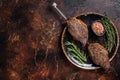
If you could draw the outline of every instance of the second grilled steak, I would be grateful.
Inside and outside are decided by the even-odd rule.
[[[99,65],[105,69],[105,70],[110,69],[110,65],[109,61],[108,52],[101,44],[97,43],[90,43],[88,46],[88,48],[89,54],[93,62],[97,65]]]

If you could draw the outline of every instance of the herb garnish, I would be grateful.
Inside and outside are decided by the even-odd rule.
[[[116,39],[115,34],[115,30],[113,25],[110,21],[105,15],[101,20],[103,23],[105,27],[106,35],[106,46],[109,52],[111,52],[112,49],[115,44]]]
[[[85,54],[84,55],[84,51],[80,50],[74,43],[68,41],[64,44],[67,46],[67,51],[69,52],[69,56],[72,58],[76,59],[78,61],[82,64],[86,62],[87,60],[87,58]]]

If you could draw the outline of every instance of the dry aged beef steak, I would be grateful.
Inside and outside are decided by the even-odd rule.
[[[99,65],[105,69],[105,70],[110,69],[110,65],[109,61],[108,52],[101,44],[97,43],[90,43],[88,46],[88,48],[89,54],[93,62],[97,65]]]
[[[82,21],[75,18],[71,18],[73,19],[69,19],[67,22],[68,26],[68,30],[69,32],[75,40],[80,41],[83,45],[84,47],[86,45],[88,38],[88,29],[86,24]]]

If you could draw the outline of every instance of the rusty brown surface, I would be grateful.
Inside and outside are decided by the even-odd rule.
[[[67,60],[62,51],[60,43],[61,35],[62,31],[64,27],[62,24],[63,22],[56,14],[52,9],[51,11],[50,5],[52,1],[48,0],[0,0],[0,80],[114,80],[114,75],[106,73],[101,69],[91,71],[78,68],[74,66]],[[120,2],[119,0],[52,0],[55,1],[58,5],[58,6],[62,11],[68,18],[72,17],[84,12],[95,12],[108,15],[117,27],[118,31],[120,31]],[[118,49],[118,52],[115,57],[111,63],[111,64],[115,69],[118,75],[119,78],[120,76],[120,62],[119,64],[120,56],[120,52]]]

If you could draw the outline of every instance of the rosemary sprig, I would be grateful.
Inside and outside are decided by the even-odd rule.
[[[70,53],[69,56],[72,58],[76,59],[78,61],[82,64],[86,62],[87,60],[87,58],[83,51],[78,48],[74,43],[68,41],[64,44],[67,46],[67,51],[71,52]]]
[[[116,39],[115,35],[115,31],[113,25],[107,17],[108,16],[104,16],[101,20],[103,23],[105,27],[106,35],[106,46],[109,52],[111,52],[112,49],[115,44]]]

